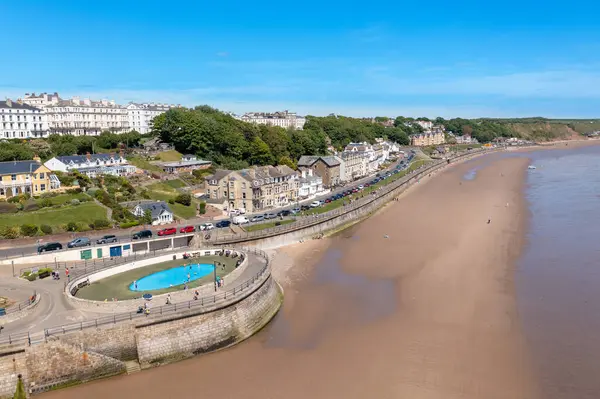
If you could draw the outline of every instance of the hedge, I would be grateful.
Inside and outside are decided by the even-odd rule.
[[[138,221],[132,221],[128,222],[124,222],[119,224],[119,227],[122,229],[128,228],[136,226],[137,226],[141,223]]]

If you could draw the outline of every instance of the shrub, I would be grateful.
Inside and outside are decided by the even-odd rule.
[[[19,237],[20,230],[16,227],[10,226],[9,227],[5,227],[1,230],[0,231],[0,235],[7,239],[14,239]]]
[[[191,204],[191,195],[188,193],[182,193],[177,196],[174,201],[181,204],[186,206],[190,206]]]
[[[131,227],[137,226],[141,223],[138,221],[127,221],[129,222],[124,222],[119,224],[119,227],[122,229],[130,228]]]
[[[24,271],[21,276],[22,277],[26,277],[30,275],[31,273],[31,271]]]
[[[80,204],[80,201],[77,199],[72,199],[70,202],[71,205],[76,206]]]
[[[17,208],[15,204],[6,202],[0,202],[0,214],[9,213],[15,213],[17,212]]]
[[[52,230],[53,231],[51,226],[44,224],[43,223],[40,227],[41,232],[46,235],[52,234]]]
[[[82,189],[80,188],[72,188],[74,189],[70,189],[66,190],[66,193],[69,194],[73,195],[77,194],[82,193]]]
[[[45,197],[40,201],[40,205],[42,208],[51,207],[53,204],[50,198]]]
[[[88,231],[90,230],[90,226],[87,224],[82,222],[78,222],[77,224],[76,222],[76,231],[79,232],[83,232]]]
[[[18,203],[20,200],[20,196],[13,196],[9,198],[6,200],[10,203]]]
[[[201,214],[205,214],[206,212],[206,202],[202,201],[201,203],[200,201],[199,208],[199,213]]]
[[[53,269],[49,267],[45,268],[40,268],[38,271],[38,275],[43,273],[45,272],[52,273]]]
[[[39,209],[39,206],[36,201],[28,200],[24,205],[24,211],[34,211]]]
[[[73,222],[68,222],[65,229],[68,231],[72,232],[77,231],[77,223]]]
[[[109,228],[111,225],[111,224],[108,220],[104,219],[97,219],[90,223],[90,228],[98,230],[99,229]]]
[[[38,275],[38,273],[32,273],[30,274],[26,277],[25,278],[29,281],[33,281],[37,279]]]
[[[31,237],[36,235],[38,231],[38,226],[31,224],[24,224],[20,226],[21,235],[28,237]]]

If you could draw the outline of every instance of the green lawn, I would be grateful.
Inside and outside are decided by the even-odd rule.
[[[48,197],[52,204],[53,205],[63,205],[69,203],[72,199],[77,199],[83,202],[88,201],[92,198],[85,193],[78,193],[76,194],[60,194],[56,196],[52,197]],[[36,200],[39,205],[44,198],[40,198]]]
[[[248,232],[263,230],[269,228],[275,227],[276,223],[280,223],[280,225],[290,224],[291,223],[295,222],[295,219],[284,219],[286,220],[281,220],[277,221],[264,223],[249,225],[245,226],[244,229]]]
[[[135,280],[139,280],[145,276],[160,271],[184,265],[196,263],[205,264],[211,264],[214,262],[219,262],[217,269],[217,276],[221,277],[225,276],[235,269],[235,264],[238,258],[234,258],[217,256],[204,256],[198,259],[194,259],[182,260],[184,259],[173,260],[132,270],[112,276],[108,277],[83,288],[77,292],[77,297],[86,299],[102,301],[106,299],[110,300],[113,298],[120,300],[132,299],[141,297],[143,293],[150,293],[155,295],[183,290],[183,285],[174,286],[164,289],[140,292],[132,291],[128,288]],[[206,284],[211,284],[214,280],[213,273],[193,281],[188,284],[190,291],[190,300],[192,299],[193,293],[193,288]],[[228,282],[225,277],[226,287]],[[193,277],[193,266],[191,274]],[[161,303],[157,305],[162,305],[165,303]]]
[[[160,200],[168,202],[168,200],[176,197],[180,193],[168,182],[159,182],[147,186],[149,197],[154,200]],[[189,219],[195,217],[197,214],[197,201],[193,198],[191,206],[186,206],[178,203],[172,204],[168,204],[171,209],[177,217],[184,219]],[[180,180],[179,183],[184,184]]]
[[[156,165],[151,164],[151,163],[146,160],[139,157],[132,156],[127,158],[128,162],[138,168],[151,172],[157,172],[162,173],[163,171],[161,168]]]
[[[19,226],[23,224],[29,224],[40,225],[44,224],[52,226],[58,226],[72,222],[78,222],[89,223],[101,219],[106,220],[106,210],[102,207],[92,202],[88,202],[75,206],[71,206],[53,209],[47,209],[31,212],[21,212],[14,214],[6,214],[0,215],[0,226]]]
[[[164,151],[159,153],[158,156],[160,159],[160,161],[167,162],[171,162],[178,161],[182,159],[182,154],[175,150],[167,150],[169,151]]]
[[[165,182],[165,184],[175,189],[176,189],[188,186],[181,180],[179,179],[175,179],[173,180],[169,180]]]

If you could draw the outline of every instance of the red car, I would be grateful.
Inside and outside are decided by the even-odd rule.
[[[191,233],[195,232],[195,227],[190,225],[189,226],[185,226],[180,229],[180,233]]]
[[[165,236],[172,235],[177,233],[177,229],[173,227],[174,228],[166,228],[159,231],[158,232],[158,236]]]

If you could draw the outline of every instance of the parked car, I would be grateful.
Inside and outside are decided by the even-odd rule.
[[[359,185],[358,188],[360,190],[362,190],[366,187],[363,185]]]
[[[264,218],[267,219],[273,219],[277,218],[277,214],[273,213],[268,213],[264,215]]]
[[[90,239],[86,237],[81,237],[73,240],[67,243],[67,247],[70,248],[83,247],[92,245],[91,244]]]
[[[244,216],[237,216],[233,218],[232,223],[237,225],[249,223],[249,220]]]
[[[118,238],[114,235],[106,235],[100,238],[101,239],[96,240],[96,244],[104,244],[116,242],[118,241]]]
[[[195,227],[190,225],[186,226],[185,226],[180,229],[180,233],[192,233],[196,231]]]
[[[278,211],[278,216],[284,217],[289,216],[293,213],[292,212],[291,210],[283,210],[279,212]]]
[[[311,207],[307,205],[302,205],[300,208],[301,211],[306,211],[311,209]]]
[[[149,230],[143,230],[138,232],[137,232],[132,235],[132,239],[137,240],[135,239],[140,239],[151,238],[152,236],[152,232]]]
[[[264,220],[266,218],[262,215],[255,215],[257,216],[253,216],[250,220],[250,222],[259,222]]]
[[[214,229],[214,225],[211,223],[205,223],[201,225],[200,224],[199,229],[202,231],[210,230]]]
[[[216,223],[216,225],[217,228],[223,228],[230,227],[231,223],[231,221],[227,220],[222,220]]]
[[[291,214],[295,214],[293,215],[297,214],[301,212],[301,208],[297,207],[294,208],[290,210]]]
[[[177,233],[177,229],[173,227],[171,228],[166,228],[158,231],[158,236],[167,236],[172,235]]]
[[[51,251],[60,250],[62,249],[62,244],[61,244],[57,242],[52,242],[54,243],[48,243],[38,246],[37,251],[39,253]]]

